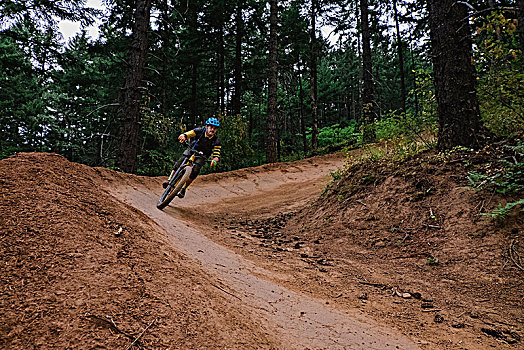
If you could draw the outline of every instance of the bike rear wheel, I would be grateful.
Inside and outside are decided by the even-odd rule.
[[[161,210],[167,206],[180,191],[188,179],[190,175],[192,170],[192,166],[187,166],[181,171],[176,175],[174,179],[172,179],[160,198],[157,204],[157,208]]]

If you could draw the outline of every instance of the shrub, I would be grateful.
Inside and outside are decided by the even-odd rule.
[[[503,14],[494,12],[487,19],[486,23],[481,27],[477,29],[477,35],[479,42],[474,52],[477,65],[479,88],[477,89],[481,113],[484,123],[489,130],[499,136],[507,137],[522,136],[524,132],[524,95],[521,90],[524,83],[524,72],[522,68],[523,60],[518,58],[524,54],[519,50],[515,19],[506,19]]]
[[[502,165],[501,169],[492,174],[483,174],[471,171],[467,177],[471,185],[479,189],[486,188],[491,188],[495,191],[502,194],[517,194],[524,191],[524,141],[519,141],[516,146],[506,145],[505,147],[513,151],[515,155],[511,156],[512,162],[505,159],[498,160]],[[509,214],[511,210],[519,205],[524,204],[524,198],[513,202],[509,202],[503,207],[501,203],[492,213],[484,213],[483,215],[498,219],[503,219]]]

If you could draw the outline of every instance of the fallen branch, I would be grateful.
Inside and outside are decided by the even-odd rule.
[[[155,318],[142,332],[139,336],[136,337],[133,341],[126,349],[127,350],[129,350],[143,335],[156,321],[157,319]]]
[[[107,325],[112,330],[129,338],[129,339],[133,339],[133,336],[119,329],[113,320],[110,316],[102,317],[101,317],[94,315],[86,315],[85,317],[92,320],[94,322],[99,324],[101,323]]]
[[[439,229],[443,229],[442,228],[441,226],[426,224],[421,225],[424,227]]]
[[[486,208],[490,204],[495,193],[495,191],[493,191],[490,198],[486,204],[485,206],[484,204],[484,200],[482,201],[482,205],[477,215],[481,215],[482,211],[486,205]]]
[[[516,266],[522,271],[524,271],[524,268],[522,267],[519,254],[516,252],[514,248],[515,240],[512,240],[508,249],[509,257],[515,266]]]
[[[233,294],[218,286],[214,284],[211,284],[211,285],[227,294],[232,296],[238,299],[238,300],[242,300],[241,298]]]
[[[495,322],[499,324],[502,324],[513,327],[517,327],[517,325],[516,324],[506,323],[508,322],[498,321],[494,320],[493,322]],[[484,320],[482,320],[483,323],[496,327],[498,326],[497,324]]]
[[[367,206],[365,203],[359,200],[356,200],[356,202],[364,206]]]

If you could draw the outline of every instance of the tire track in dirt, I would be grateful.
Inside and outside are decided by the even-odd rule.
[[[311,184],[326,182],[325,176],[342,164],[341,159],[323,159],[321,166],[310,161],[295,163],[289,168],[282,166],[277,169],[268,169],[261,171],[246,170],[242,176],[203,176],[192,186],[191,191],[183,201],[176,199],[173,204],[162,211],[157,210],[155,206],[161,190],[154,192],[144,186],[126,187],[120,188],[113,192],[116,197],[146,214],[169,233],[174,246],[199,263],[203,269],[216,275],[222,285],[217,287],[232,298],[237,299],[268,326],[281,334],[284,343],[294,348],[305,349],[418,349],[417,345],[407,338],[379,325],[355,311],[342,312],[327,306],[325,301],[315,299],[306,295],[297,293],[270,281],[270,272],[259,267],[250,261],[209,239],[199,232],[201,226],[190,221],[183,221],[188,209],[201,205],[219,205],[226,202],[236,204],[240,209],[245,201],[245,193],[260,196],[263,200],[265,192],[269,201],[257,200],[262,205],[271,205],[271,198],[276,190],[289,184],[295,186],[302,184],[303,195],[293,194],[296,201],[306,200],[311,192],[319,193]],[[194,217],[195,223],[200,219]]]

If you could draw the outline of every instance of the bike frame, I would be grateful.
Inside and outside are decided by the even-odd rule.
[[[176,175],[186,167],[189,166],[193,166],[197,158],[204,158],[204,156],[202,152],[195,150],[186,142],[185,142],[188,146],[188,147],[184,153],[188,151],[191,153],[187,156],[185,158],[182,162],[178,169],[173,169],[168,179],[168,180],[172,186],[171,181],[171,180],[176,177]]]
[[[183,154],[185,157],[180,165],[177,169],[173,169],[169,177],[168,181],[168,185],[159,200],[157,204],[157,208],[162,210],[165,207],[170,203],[183,187],[184,184],[188,179],[191,173],[196,160],[199,158],[205,159],[204,154],[200,151],[194,150],[186,140],[185,144],[189,147],[187,147]]]

